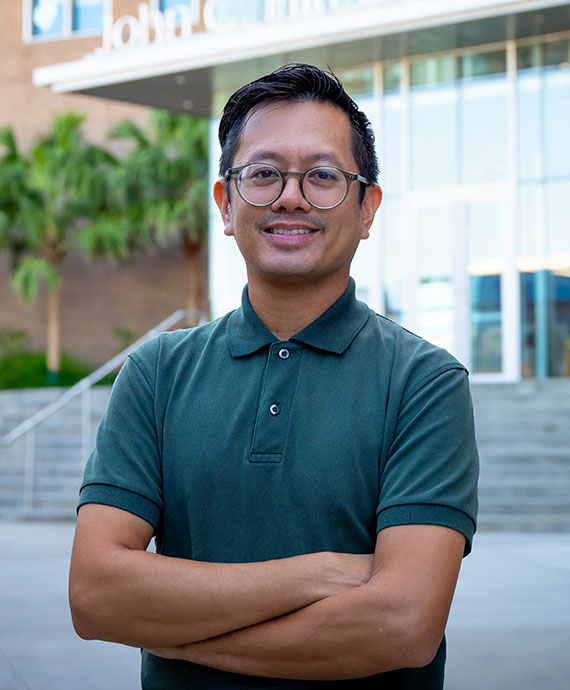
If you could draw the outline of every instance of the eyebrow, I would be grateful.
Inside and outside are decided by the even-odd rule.
[[[320,152],[305,156],[303,159],[309,167],[326,164],[332,165],[341,168],[341,162],[334,153],[324,152]],[[271,150],[262,150],[258,151],[254,151],[248,162],[250,163],[254,163],[266,161],[275,163],[281,160],[283,156]]]

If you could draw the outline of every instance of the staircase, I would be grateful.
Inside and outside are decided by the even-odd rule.
[[[550,379],[545,381],[527,380],[514,384],[472,385],[475,419],[481,466],[479,493],[480,504],[479,529],[529,532],[570,531],[570,379]]]
[[[477,436],[481,463],[479,530],[530,532],[570,531],[570,379],[552,379],[545,381],[528,380],[515,384],[472,384]],[[35,461],[26,473],[29,434],[0,449],[0,518],[70,519],[74,516],[78,490],[88,450],[92,447],[97,426],[107,404],[110,388],[105,386],[89,388],[90,400],[88,406],[80,395],[35,428]],[[0,437],[35,412],[56,399],[62,393],[61,389],[37,389],[29,391],[0,391]],[[87,415],[86,431],[80,431]]]
[[[97,382],[120,367],[130,353],[146,340],[173,327],[183,321],[201,324],[207,322],[207,315],[198,311],[178,309],[135,342],[69,389],[52,388],[27,390],[0,391],[0,519],[70,519],[74,517],[79,488],[85,463],[94,443],[96,430],[108,402],[110,387],[94,387]]]
[[[6,447],[0,447],[0,518],[68,519],[74,517],[79,487],[87,454],[86,448],[93,445],[96,429],[107,404],[110,391],[110,386],[99,386],[88,390],[90,410],[85,410],[83,397],[76,398],[44,421],[34,431],[35,457],[31,471],[26,472],[26,459],[30,452],[29,446],[30,438],[26,435]],[[36,412],[57,399],[64,390],[56,388],[18,391],[0,391],[0,436],[5,434]],[[87,428],[81,427],[86,411],[89,417]]]

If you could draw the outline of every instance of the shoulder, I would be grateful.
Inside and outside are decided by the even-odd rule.
[[[222,346],[227,346],[226,326],[230,313],[218,319],[197,327],[164,332],[150,338],[129,354],[127,364],[134,364],[146,378],[154,379],[160,370],[161,376],[168,374],[174,374],[178,371],[184,370],[203,353],[205,349]]]
[[[389,377],[391,387],[400,389],[401,397],[407,399],[429,382],[448,372],[455,372],[456,377],[467,380],[467,368],[445,349],[435,345],[384,316],[372,312],[367,327],[375,341],[384,371]]]

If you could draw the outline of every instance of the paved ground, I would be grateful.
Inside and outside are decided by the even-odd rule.
[[[482,534],[477,536],[474,553],[465,560],[448,628],[447,690],[568,690],[570,672],[570,535],[530,535]],[[138,688],[138,651],[118,645],[83,641],[76,637],[72,629],[66,602],[66,578],[73,526],[69,524],[23,523],[0,522],[0,690],[129,690]]]

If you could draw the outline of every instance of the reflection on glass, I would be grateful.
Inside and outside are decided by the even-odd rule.
[[[401,203],[398,197],[387,197],[381,207],[381,249],[382,271],[384,292],[385,316],[401,323],[403,314],[403,284],[404,276],[402,270],[402,232]]]
[[[570,110],[570,41],[566,40],[552,43],[520,47],[518,51],[519,174],[521,179],[526,180],[570,175],[570,138],[567,131],[567,121]]]
[[[547,270],[540,270],[533,273],[527,272],[521,273],[522,358],[522,376],[570,376],[570,263],[565,270],[554,272]]]
[[[248,2],[235,2],[235,0],[218,0],[214,5],[214,13],[216,21],[219,25],[246,24],[265,20],[266,15],[266,6],[264,0],[251,0]],[[279,17],[280,5],[267,4],[269,10],[277,11]]]
[[[455,304],[453,281],[453,252],[454,240],[453,211],[452,207],[421,208],[418,217],[418,246],[419,268],[418,304],[418,330],[420,335],[433,343],[453,352],[455,344],[455,320],[454,316]]]
[[[185,5],[190,7],[192,1],[188,0],[160,0],[160,10],[164,11],[178,5]]]
[[[372,97],[374,88],[373,83],[374,79],[373,74],[373,69],[370,67],[362,67],[364,68],[351,69],[336,71],[337,75],[343,84],[346,90],[357,103],[360,108],[360,97]],[[370,119],[370,112],[365,111]]]
[[[32,17],[32,32],[34,36],[50,36],[61,35],[63,32],[63,17],[62,0],[33,0]]]
[[[552,177],[570,175],[570,137],[568,133],[568,118],[570,111],[570,70],[567,62],[563,69],[555,68],[547,68],[544,81],[544,93],[543,98],[546,104],[544,126],[546,145],[545,155],[546,159],[546,175]]]
[[[507,174],[507,101],[506,56],[504,50],[474,55],[434,57],[412,62],[410,75],[411,83],[411,158],[412,186],[419,187],[475,182],[504,178]]]
[[[455,82],[450,80],[449,58],[433,58],[424,62],[411,64],[410,117],[411,177],[412,187],[424,187],[456,184],[458,179],[457,141],[458,135],[458,94]],[[443,66],[439,64],[444,60]]]
[[[522,371],[524,376],[551,376],[570,375],[570,220],[568,210],[568,200],[570,196],[570,179],[521,186],[519,196],[519,213],[521,220],[521,231],[519,245],[519,268],[521,272]]]
[[[463,182],[479,182],[507,177],[507,98],[506,57],[504,51],[484,55],[470,56],[463,59],[463,79],[461,83],[461,139],[460,143],[461,159],[461,177]]]
[[[102,29],[103,21],[103,0],[73,0],[73,31],[96,31]]]
[[[501,212],[500,204],[496,202],[468,203],[465,210],[468,256],[468,267],[470,279],[471,339],[471,370],[478,373],[489,372],[500,372],[502,368],[501,282],[504,268],[503,262]]]
[[[393,64],[385,67],[383,77],[384,84],[383,105],[383,130],[379,148],[380,167],[382,172],[382,184],[384,193],[386,197],[400,192],[401,160],[401,148],[400,143],[401,137],[402,101],[400,90],[400,64]]]

